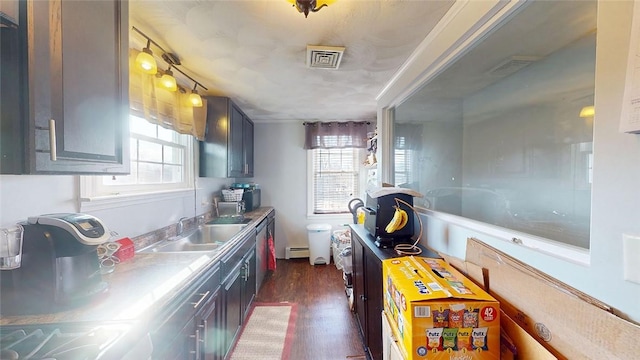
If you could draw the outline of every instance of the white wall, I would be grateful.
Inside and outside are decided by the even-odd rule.
[[[65,212],[82,212],[78,199],[79,189],[79,176],[61,175],[0,175],[0,227],[6,227],[25,220],[30,216],[50,213]],[[192,217],[207,212],[210,206],[201,206],[202,199],[211,197],[223,187],[232,183],[231,179],[197,178],[197,195],[192,191],[182,196],[161,201],[155,200],[136,205],[129,205],[106,209],[97,209],[83,212],[93,215],[103,220],[109,229],[117,232],[119,236],[134,237],[174,223],[182,216]]]
[[[101,218],[110,229],[115,231],[121,236],[134,237],[175,223],[181,217],[205,213],[211,205],[202,206],[203,200],[210,201],[211,197],[222,188],[231,184],[235,179],[197,178],[197,194],[191,192],[179,197],[163,200],[156,200],[135,205],[129,205],[107,209],[96,208],[89,211],[82,211],[78,200],[80,176],[54,175],[0,175],[0,227],[6,227],[25,220],[29,216],[60,212],[84,212]],[[331,218],[308,218],[306,213],[307,205],[307,152],[303,149],[304,133],[302,122],[284,123],[255,123],[255,178],[241,180],[254,181],[262,187],[262,206],[273,206],[276,210],[276,256],[284,259],[286,246],[307,246],[307,225],[313,223],[329,223],[336,229],[343,228],[343,225],[352,221],[351,215]]]
[[[618,129],[620,120],[633,3],[629,1],[599,1],[596,67],[596,86],[595,105],[597,112],[594,122],[594,170],[592,190],[591,240],[590,263],[587,267],[508,242],[508,238],[497,238],[447,220],[424,216],[426,243],[432,248],[461,258],[465,257],[467,237],[475,237],[560,280],[605,302],[622,314],[636,321],[640,321],[640,285],[624,280],[623,267],[622,233],[640,234],[640,192],[640,136],[620,133]],[[381,109],[392,104],[415,83],[416,78],[424,76],[440,53],[426,46],[414,59],[421,59],[405,66],[404,71],[407,76],[398,76],[381,97],[378,114],[383,113]],[[445,39],[448,30],[445,26],[441,34]],[[479,12],[468,12],[481,17]],[[459,27],[451,33],[460,33]],[[431,55],[431,61],[424,60]]]
[[[342,225],[352,221],[351,215],[335,218],[307,218],[307,152],[303,149],[304,139],[304,127],[301,122],[295,122],[255,123],[255,165],[254,172],[257,176],[252,180],[260,185],[262,197],[261,202],[263,206],[273,206],[276,211],[276,256],[284,259],[286,246],[308,246],[306,225],[313,223],[327,223],[332,225],[333,229],[342,228]]]

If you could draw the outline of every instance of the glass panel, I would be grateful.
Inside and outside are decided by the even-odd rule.
[[[318,214],[327,213],[344,213],[348,212],[348,203],[352,198],[358,194],[359,182],[359,178],[357,170],[357,160],[356,156],[360,153],[358,149],[317,149],[314,152],[314,213]]]
[[[177,140],[176,137],[176,132],[172,130],[166,129],[160,126],[158,126],[158,136],[157,134],[158,139],[164,140],[169,142],[173,142]]]
[[[138,150],[137,139],[133,138],[130,138],[130,156],[131,160],[137,160],[138,158]]]
[[[579,117],[580,109],[594,104],[597,1],[566,2],[560,1],[532,2],[395,109],[393,152],[395,183],[421,192],[426,197],[414,199],[417,205],[589,249],[591,199],[591,164],[593,145],[593,117]]]
[[[138,176],[139,180],[139,183],[146,184],[154,184],[162,182],[162,164],[146,163],[139,163],[138,168],[139,172]]]
[[[130,121],[129,121],[131,133],[134,133],[144,135],[151,137],[156,137],[156,130],[157,126],[149,122],[145,119],[135,116],[130,115]]]
[[[179,183],[183,181],[183,177],[182,168],[181,166],[171,165],[164,165],[163,170],[163,183]]]
[[[137,162],[131,160],[130,170],[130,174],[126,175],[118,175],[102,176],[102,185],[129,185],[136,184],[137,180]]]
[[[139,144],[139,160],[142,161],[158,162],[162,162],[163,151],[162,150],[162,144],[154,143],[142,140],[138,140]]]
[[[181,148],[174,147],[168,146],[164,146],[163,150],[164,152],[164,162],[168,164],[175,164],[177,165],[182,164],[183,160],[183,149]]]

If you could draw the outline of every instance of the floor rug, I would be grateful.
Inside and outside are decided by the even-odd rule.
[[[295,322],[297,315],[297,308],[296,304],[288,303],[256,303],[250,313],[249,318],[232,353],[231,360],[285,360],[289,359],[290,350],[294,335],[295,326]]]

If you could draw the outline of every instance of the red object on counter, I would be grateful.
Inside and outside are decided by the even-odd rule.
[[[115,241],[121,245],[119,248],[114,254],[121,262],[130,259],[134,257],[135,250],[134,245],[131,239],[127,237]]]

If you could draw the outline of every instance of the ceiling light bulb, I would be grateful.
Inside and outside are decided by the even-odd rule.
[[[147,47],[143,48],[141,52],[137,55],[136,59],[136,63],[139,68],[145,73],[153,75],[157,73],[157,64],[153,56],[152,52],[149,48],[149,44],[148,42]]]
[[[193,107],[202,107],[203,105],[201,96],[198,94],[196,90],[193,90],[191,94],[189,96],[189,100]]]
[[[161,78],[160,81],[161,83],[167,90],[172,91],[176,91],[177,89],[177,84],[176,80],[173,76],[172,70],[168,69]]]
[[[579,115],[582,118],[593,117],[595,114],[595,110],[594,106],[586,106],[582,108]]]

